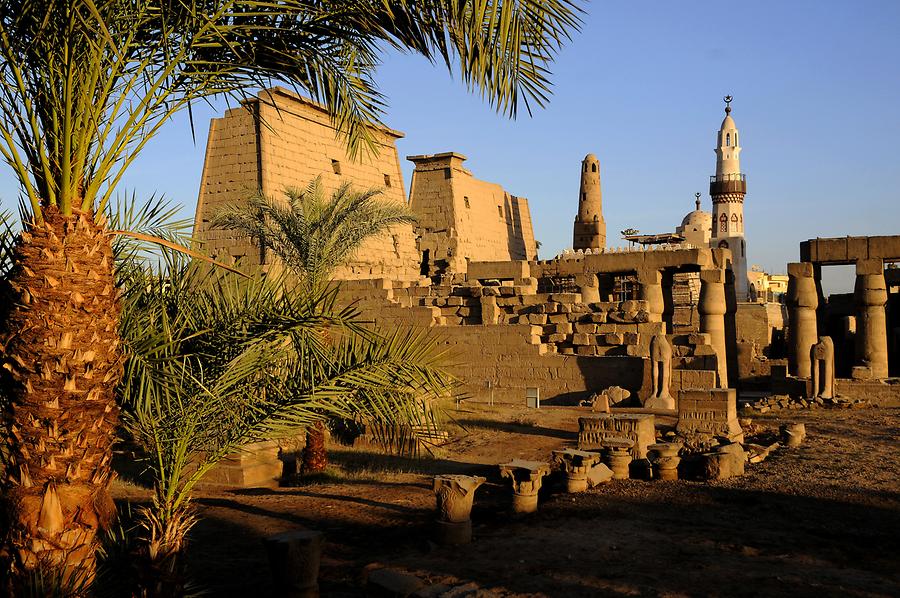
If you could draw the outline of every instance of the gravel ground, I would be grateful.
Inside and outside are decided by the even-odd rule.
[[[497,476],[495,464],[512,457],[548,457],[550,449],[573,445],[577,412],[566,410],[475,409],[457,416],[468,432],[440,458],[416,463],[375,456],[366,470],[364,453],[341,450],[331,452],[345,479],[290,488],[237,491],[198,499],[203,519],[192,534],[188,564],[195,579],[215,596],[272,595],[261,540],[264,536],[289,529],[310,528],[325,530],[327,538],[320,579],[323,596],[363,596],[365,566],[376,563],[411,571],[429,583],[458,587],[457,594],[506,596],[900,596],[900,409],[788,411],[756,417],[753,422],[775,429],[785,422],[805,422],[809,437],[799,449],[780,449],[761,464],[748,465],[746,476],[712,483],[621,480],[573,496],[546,490],[539,513],[518,519],[508,514],[509,490]],[[427,540],[434,503],[429,476],[443,472],[469,472],[490,476],[476,496],[474,543],[458,548],[438,548]]]

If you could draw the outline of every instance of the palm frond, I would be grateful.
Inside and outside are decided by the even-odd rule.
[[[515,115],[520,103],[544,105],[550,92],[549,67],[560,45],[580,26],[580,9],[574,0],[436,0],[410,1],[364,0],[357,2],[290,0],[276,3],[254,0],[184,0],[177,2],[114,0],[0,0],[0,156],[13,168],[36,220],[40,221],[43,208],[53,205],[68,215],[75,209],[103,211],[132,162],[172,115],[196,102],[222,93],[241,100],[247,89],[284,81],[325,105],[354,155],[359,149],[375,150],[371,123],[378,123],[384,104],[373,78],[382,53],[388,45],[443,61],[450,69],[455,62],[464,81],[504,114]]]
[[[109,205],[106,212],[107,225],[110,230],[126,230],[173,243],[182,246],[190,246],[192,240],[190,234],[193,222],[188,218],[179,218],[180,206],[161,196],[153,195],[145,201],[139,201],[135,193],[120,195],[116,202]],[[142,240],[133,236],[117,235],[113,241],[113,252],[119,267],[148,259],[152,256],[158,258],[159,244]]]
[[[285,191],[286,201],[282,202],[258,194],[251,197],[246,204],[225,206],[212,219],[213,226],[238,231],[250,237],[270,250],[310,288],[318,288],[328,283],[334,270],[348,261],[368,239],[378,236],[397,224],[414,224],[415,218],[406,205],[380,200],[381,189],[355,191],[350,183],[344,182],[327,198],[321,178],[315,178],[304,190],[290,188]]]
[[[14,227],[14,219],[12,214],[7,211],[0,211],[0,280],[6,279],[13,266],[13,251],[16,235]]]

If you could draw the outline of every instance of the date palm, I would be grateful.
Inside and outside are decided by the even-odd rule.
[[[285,292],[280,276],[254,276],[247,278],[199,267],[171,255],[165,267],[130,268],[123,273],[124,294],[122,336],[129,349],[125,381],[121,387],[124,426],[143,448],[155,490],[152,507],[140,509],[139,523],[145,528],[136,563],[140,586],[147,596],[177,595],[184,582],[182,556],[186,535],[196,518],[190,503],[193,486],[221,459],[248,443],[288,434],[323,417],[364,416],[368,421],[408,422],[421,412],[422,402],[449,392],[454,379],[443,370],[444,357],[435,341],[426,335],[399,331],[383,337],[360,324],[355,310],[334,308],[334,291]]]
[[[357,252],[366,240],[384,233],[393,225],[414,222],[414,217],[405,205],[377,200],[381,190],[354,191],[349,181],[342,184],[327,198],[320,178],[316,178],[303,190],[289,188],[285,190],[286,203],[260,195],[252,196],[247,204],[226,206],[213,217],[213,226],[242,232],[273,252],[299,280],[301,292],[319,293],[331,282],[331,275],[335,269],[344,264]],[[302,472],[307,473],[323,472],[327,466],[324,422],[318,421],[307,427],[306,444],[302,454]]]
[[[379,200],[380,190],[372,189],[362,191],[354,190],[349,182],[342,183],[328,198],[320,178],[316,178],[303,190],[292,188],[285,189],[285,202],[259,195],[252,196],[246,204],[226,206],[214,215],[212,223],[216,227],[234,230],[253,238],[268,250],[272,251],[297,278],[307,291],[317,291],[330,282],[335,269],[344,264],[357,252],[366,240],[381,235],[394,225],[415,223],[415,218],[405,205]]]
[[[480,91],[498,110],[514,116],[520,104],[544,104],[549,88],[547,68],[559,46],[579,24],[579,9],[568,0],[286,0],[279,2],[223,0],[0,0],[0,153],[20,183],[26,210],[23,229],[14,248],[6,304],[13,305],[0,331],[4,412],[0,432],[6,447],[2,491],[7,520],[4,556],[13,578],[36,568],[91,575],[98,530],[110,516],[111,448],[119,415],[113,392],[122,375],[123,352],[119,332],[120,309],[113,272],[110,224],[101,216],[123,176],[145,145],[175,113],[198,101],[221,93],[239,98],[247,87],[265,85],[273,79],[286,81],[325,105],[353,151],[373,147],[367,122],[377,121],[383,103],[372,79],[380,54],[390,47],[412,51],[450,66],[456,61],[465,84]]]

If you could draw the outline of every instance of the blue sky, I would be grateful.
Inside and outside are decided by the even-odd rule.
[[[597,154],[601,163],[605,216],[611,245],[620,244],[616,232],[630,226],[646,233],[671,231],[693,206],[694,192],[703,192],[704,208],[709,210],[708,176],[715,171],[714,136],[723,116],[722,95],[734,95],[733,114],[742,136],[742,168],[749,178],[745,209],[749,263],[784,272],[786,262],[798,260],[799,241],[816,236],[900,234],[900,22],[900,2],[871,0],[757,1],[749,2],[638,0],[588,3],[583,31],[562,51],[554,67],[554,95],[548,108],[512,121],[494,113],[478,96],[467,93],[462,84],[420,57],[389,54],[377,80],[390,103],[384,122],[408,135],[398,143],[401,156],[455,150],[468,156],[467,167],[479,178],[502,184],[509,192],[529,198],[536,236],[543,243],[542,258],[551,256],[569,245],[577,200],[580,161],[589,151]],[[197,140],[194,144],[185,114],[177,118],[149,145],[126,178],[124,186],[142,196],[160,192],[185,206],[185,214],[192,214],[197,195],[209,118],[223,112],[224,103],[196,110]],[[5,208],[15,207],[17,191],[8,167],[0,171],[0,201]],[[852,280],[847,270],[826,271],[826,286],[843,291]],[[404,162],[407,193],[411,165]]]

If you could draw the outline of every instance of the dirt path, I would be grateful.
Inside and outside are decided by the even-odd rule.
[[[203,519],[191,537],[190,566],[195,579],[217,596],[269,596],[271,590],[260,539],[272,533],[305,527],[326,531],[327,541],[321,574],[322,596],[363,596],[363,567],[374,562],[409,569],[431,582],[453,585],[471,583],[502,596],[900,596],[900,410],[793,411],[754,420],[773,426],[786,421],[804,421],[809,437],[800,449],[781,450],[762,464],[749,466],[746,476],[717,483],[622,481],[576,495],[548,493],[538,514],[517,520],[507,514],[508,491],[497,476],[495,464],[511,457],[547,457],[550,450],[573,443],[576,411],[563,409],[534,412],[498,409],[458,414],[469,433],[439,459],[416,463],[344,450],[332,451],[333,462],[341,465],[342,481],[289,488],[240,491],[200,498]],[[439,548],[426,541],[435,500],[430,489],[431,474],[448,471],[480,473],[490,480],[476,495],[474,543],[460,548]]]

